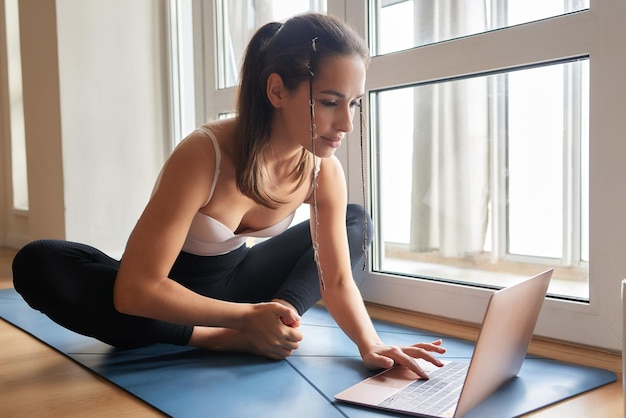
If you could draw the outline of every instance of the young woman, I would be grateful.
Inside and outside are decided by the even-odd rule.
[[[249,352],[281,360],[296,350],[303,336],[298,327],[301,315],[321,298],[338,325],[357,345],[366,367],[381,368],[403,365],[426,377],[413,358],[422,358],[441,366],[433,353],[444,353],[439,341],[404,347],[388,346],[376,335],[351,272],[361,261],[371,236],[370,221],[362,207],[347,204],[346,184],[341,165],[334,154],[347,133],[353,131],[353,117],[363,95],[369,53],[362,39],[340,19],[309,13],[281,23],[268,23],[255,34],[247,49],[241,75],[236,118],[208,123],[192,133],[175,149],[163,167],[152,196],[129,239],[121,263],[86,245],[54,240],[37,241],[24,247],[14,259],[14,285],[28,303],[65,327],[124,349],[156,343],[186,344],[207,349]],[[311,220],[287,229],[295,211],[303,202],[311,205]],[[273,237],[251,247],[245,246],[246,237]]]

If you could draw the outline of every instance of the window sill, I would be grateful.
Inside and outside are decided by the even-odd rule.
[[[506,287],[549,268],[556,269],[547,294],[585,302],[589,301],[589,288],[586,268],[566,267],[515,261],[501,260],[496,263],[490,261],[488,255],[463,258],[453,258],[440,256],[435,253],[419,253],[410,251],[402,246],[387,243],[385,257],[381,272],[419,278],[443,278],[461,283],[487,287]]]

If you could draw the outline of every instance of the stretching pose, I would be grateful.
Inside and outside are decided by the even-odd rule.
[[[14,285],[28,303],[61,325],[123,349],[158,343],[190,345],[207,349],[248,352],[282,360],[297,349],[303,336],[298,326],[301,315],[321,298],[337,323],[357,346],[367,368],[383,368],[403,364],[427,379],[413,358],[422,358],[441,366],[434,354],[444,352],[440,341],[404,347],[386,345],[376,334],[351,273],[361,263],[371,239],[371,221],[361,206],[347,204],[347,188],[342,168],[334,153],[347,133],[353,130],[353,116],[363,97],[369,52],[362,39],[342,21],[325,15],[310,14],[293,17],[285,23],[269,23],[258,30],[248,46],[242,70],[236,118],[206,123],[183,140],[165,163],[151,197],[129,239],[120,262],[91,247],[66,241],[44,240],[25,245],[13,262]],[[304,202],[311,206],[311,220],[289,228],[295,211]],[[273,237],[248,248],[247,237]]]

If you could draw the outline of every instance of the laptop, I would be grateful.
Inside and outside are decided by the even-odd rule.
[[[429,380],[422,380],[406,367],[394,367],[367,379],[335,395],[335,400],[423,417],[462,417],[493,393],[506,382],[517,375],[525,358],[553,271],[549,269],[519,283],[497,291],[490,298],[476,345],[470,363],[451,361],[439,368],[421,359],[415,361],[429,374]]]

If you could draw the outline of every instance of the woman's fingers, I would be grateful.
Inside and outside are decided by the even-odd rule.
[[[411,346],[376,346],[366,362],[370,365],[377,366],[383,368],[388,368],[397,365],[404,366],[410,369],[423,379],[428,379],[428,375],[418,364],[414,359],[422,359],[429,362],[438,367],[443,366],[443,363],[435,355],[445,353],[445,348],[441,346],[442,340],[437,340],[430,343],[418,343]]]

